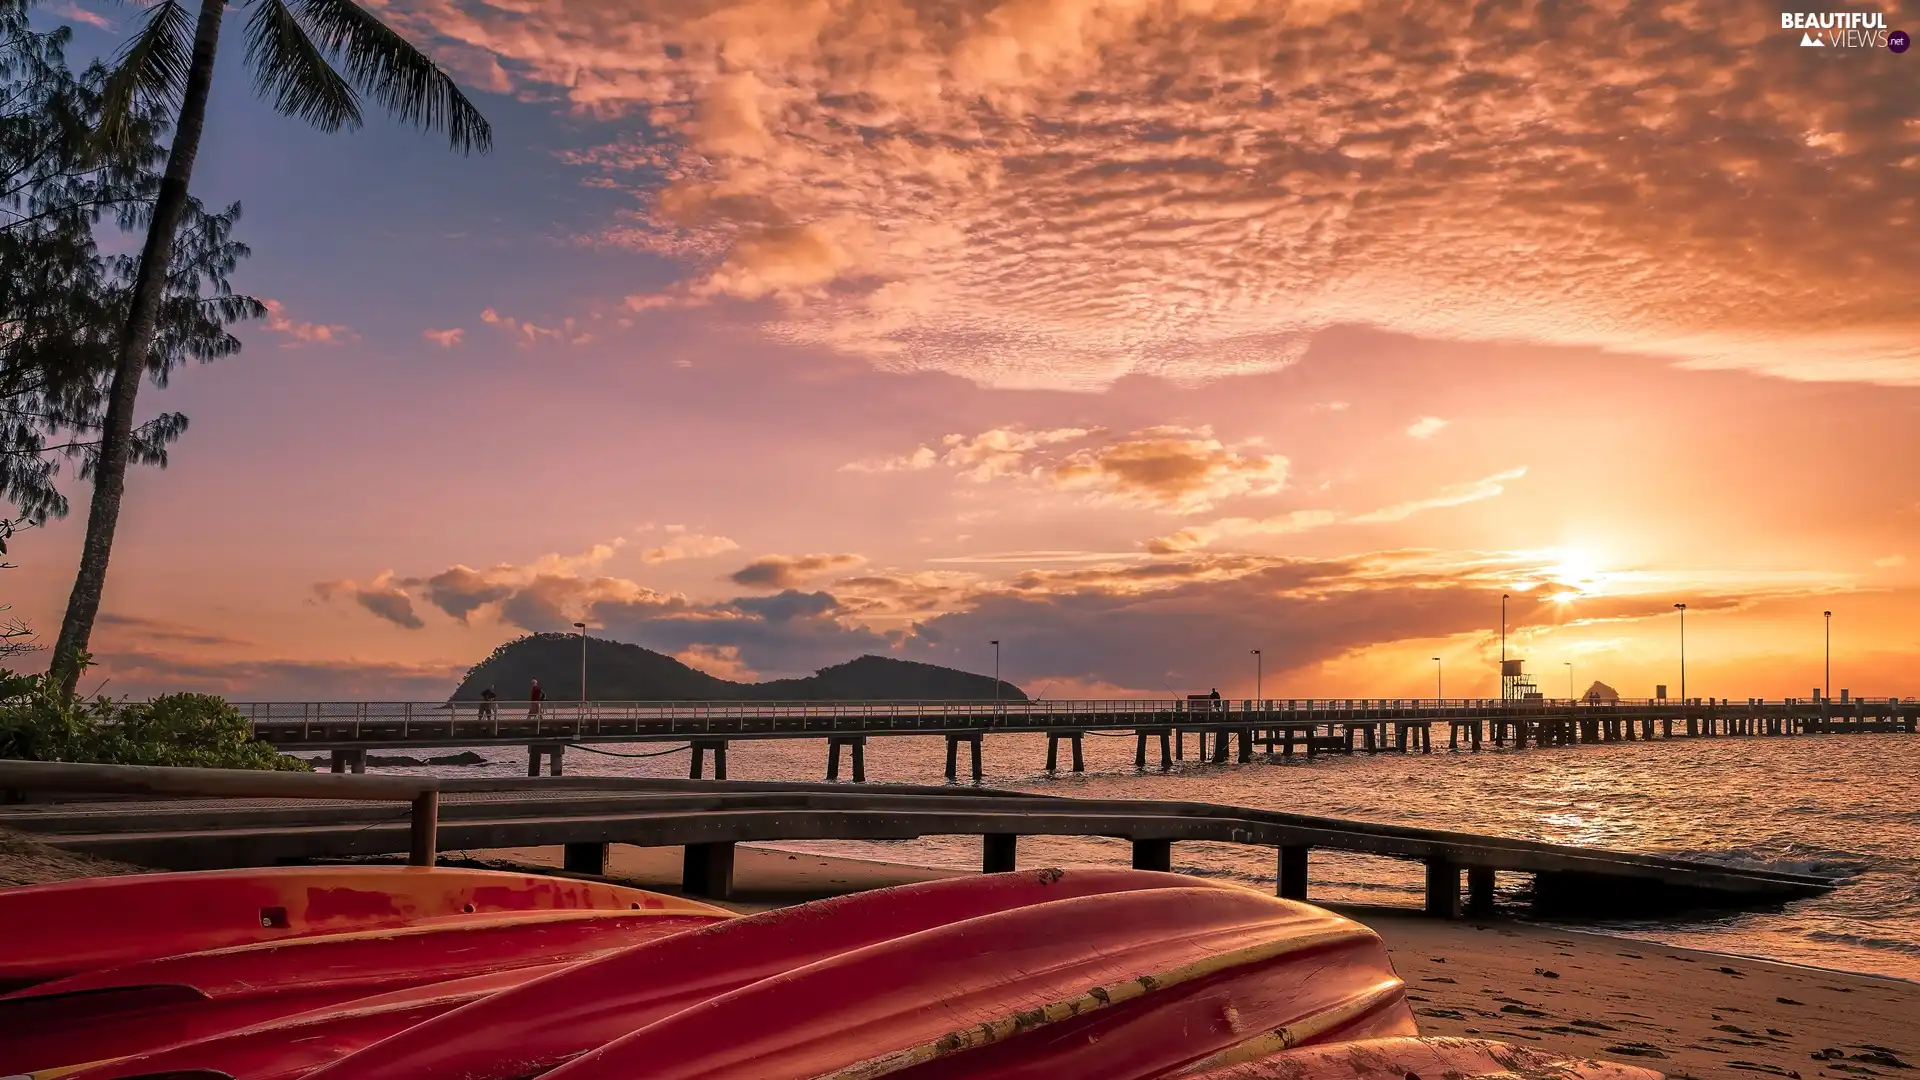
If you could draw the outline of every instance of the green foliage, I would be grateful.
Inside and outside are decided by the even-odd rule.
[[[37,31],[30,25],[24,0],[0,0],[0,495],[15,503],[28,524],[66,515],[69,506],[57,483],[63,462],[75,462],[83,479],[95,464],[120,329],[126,320],[138,260],[129,255],[103,256],[96,245],[96,230],[134,232],[151,223],[168,116],[159,103],[125,114],[109,145],[97,133],[110,74],[98,64],[75,76],[63,55],[68,29]],[[232,294],[227,278],[248,249],[231,237],[238,205],[213,213],[190,201],[179,229],[146,373],[159,386],[180,363],[230,356],[240,344],[226,329],[232,322],[265,314],[257,301]],[[165,466],[167,446],[187,430],[184,415],[165,413],[134,428],[129,458],[138,463]]]
[[[90,700],[63,695],[57,682],[47,675],[21,676],[0,669],[0,758],[95,763],[306,771],[309,766],[251,738],[251,727],[242,715],[221,697],[187,693],[166,695],[144,702],[116,702],[103,696]]]

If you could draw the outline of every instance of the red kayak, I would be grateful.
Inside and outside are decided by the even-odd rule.
[[[711,906],[609,884],[514,873],[446,868],[384,867],[292,867],[106,877],[0,889],[0,928],[34,927],[33,934],[11,935],[0,957],[0,990],[151,958],[310,935],[400,927],[442,917],[562,910],[675,910],[713,912]]]
[[[74,1048],[84,1047],[88,1062],[196,1040],[316,1008],[427,983],[591,957],[615,949],[713,924],[727,915],[663,914],[653,911],[555,911],[437,920],[421,925],[256,944],[144,961],[43,983],[0,997],[0,1060],[18,1070],[74,1064]]]
[[[947,879],[733,918],[715,909],[622,889],[639,906],[596,913],[580,902],[546,914],[378,914],[410,921],[364,929],[349,919],[303,920],[304,935],[204,950],[161,939],[119,945],[124,960],[0,998],[0,1069],[43,1069],[34,1080],[126,1080],[164,1076],[269,1080],[863,1080],[1382,1080],[1551,1076],[1559,1080],[1659,1080],[1655,1072],[1478,1040],[1420,1038],[1402,986],[1376,933],[1322,909],[1226,884],[1146,871],[1047,871]],[[27,923],[23,939],[79,935],[56,924]],[[179,940],[195,944],[225,924],[204,918]],[[66,886],[84,901],[87,882]]]
[[[715,927],[621,951],[447,1013],[324,1070],[315,1080],[509,1080],[530,1068],[552,1068],[661,1018],[726,992],[840,955],[935,928],[1014,909],[1078,897],[1145,890],[1208,888],[1238,891],[1235,887],[1177,875],[1095,869],[946,879],[839,897],[729,921],[723,934]]]
[[[424,985],[289,1016],[166,1049],[114,1059],[60,1075],[71,1080],[101,1080],[211,1070],[251,1080],[295,1080],[331,1062],[471,1002],[508,990],[570,966],[563,962]]]

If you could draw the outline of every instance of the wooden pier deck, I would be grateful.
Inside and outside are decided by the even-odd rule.
[[[1491,908],[1497,872],[1532,874],[1534,902],[1541,908],[1623,915],[1678,908],[1766,905],[1822,893],[1834,885],[1827,879],[1662,857],[1201,803],[1060,798],[999,791],[881,785],[855,790],[823,784],[738,783],[574,777],[536,780],[440,780],[439,843],[441,851],[563,845],[569,870],[602,873],[608,844],[684,848],[684,886],[693,894],[724,898],[731,888],[735,843],[814,839],[894,840],[933,835],[980,835],[983,872],[1013,870],[1019,837],[1038,835],[1106,836],[1129,840],[1136,868],[1170,870],[1176,842],[1207,841],[1266,847],[1275,853],[1275,889],[1281,896],[1308,899],[1311,851],[1334,850],[1418,862],[1425,866],[1425,908],[1431,915],[1452,916]],[[393,808],[342,802],[177,799],[130,802],[69,802],[0,806],[0,823],[66,849],[173,870],[228,867],[410,851],[408,824]]]
[[[680,742],[690,749],[689,777],[701,778],[711,757],[714,777],[726,779],[726,748],[733,740],[822,739],[827,741],[826,776],[838,780],[844,755],[854,781],[864,781],[864,747],[869,737],[940,735],[947,739],[947,777],[958,778],[963,745],[975,780],[981,777],[981,740],[992,734],[1041,733],[1048,735],[1047,769],[1057,769],[1065,742],[1073,772],[1083,770],[1082,736],[1092,732],[1134,734],[1136,767],[1166,769],[1186,754],[1188,734],[1198,737],[1200,760],[1249,762],[1256,748],[1283,756],[1365,752],[1433,752],[1435,729],[1443,729],[1448,750],[1589,744],[1601,742],[1733,736],[1778,737],[1823,734],[1920,731],[1920,699],[1838,699],[1644,701],[1611,703],[1502,701],[1497,699],[1287,699],[1223,701],[1154,700],[777,702],[637,702],[547,703],[536,712],[528,703],[501,702],[489,713],[477,703],[244,703],[237,706],[251,720],[256,737],[285,749],[329,750],[334,772],[364,772],[367,750],[525,744],[530,776],[561,774],[564,748],[570,744]]]

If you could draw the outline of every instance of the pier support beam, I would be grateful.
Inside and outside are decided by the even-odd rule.
[[[1237,747],[1238,754],[1237,759],[1239,764],[1250,764],[1252,760],[1254,740],[1254,729],[1249,727],[1239,729]]]
[[[855,783],[865,782],[864,761],[864,747],[867,740],[866,736],[829,736],[827,780],[835,781],[839,780],[841,752],[843,745],[851,750],[852,779]],[[952,745],[950,741],[950,760]]]
[[[1468,896],[1466,910],[1469,915],[1480,917],[1492,915],[1494,903],[1495,872],[1492,868],[1475,866],[1467,869]]]
[[[1136,745],[1135,768],[1143,771],[1147,768],[1148,740],[1152,733],[1144,730],[1136,730]],[[1163,729],[1158,732],[1160,752],[1160,770],[1164,772],[1171,768],[1172,760],[1169,731]]]
[[[1425,913],[1431,916],[1456,919],[1461,913],[1460,876],[1461,866],[1444,858],[1435,857],[1425,861]]]
[[[1308,871],[1310,847],[1303,845],[1282,845],[1277,852],[1276,895],[1282,898],[1305,901],[1308,895]]]
[[[971,762],[971,779],[977,783],[982,779],[982,733],[950,733],[946,736],[947,744],[945,777],[950,781],[957,780],[957,755],[959,743],[964,742],[969,743]]]
[[[1048,732],[1048,746],[1045,770],[1051,773],[1057,770],[1058,743],[1064,739],[1070,742],[1073,773],[1084,773],[1083,742],[1083,733],[1078,731],[1064,733]]]
[[[711,750],[714,763],[714,780],[727,780],[726,764],[727,756],[727,740],[696,739],[691,741],[690,779],[703,779],[705,755]]]
[[[734,843],[729,841],[685,845],[682,890],[689,895],[718,900],[727,899],[731,892],[734,868]]]
[[[570,872],[590,874],[600,876],[605,875],[609,845],[605,843],[580,842],[563,845],[563,869]]]
[[[331,751],[330,769],[334,774],[345,773],[361,774],[365,773],[367,751],[363,748],[339,748]]]
[[[982,873],[1013,872],[1016,868],[1016,856],[1018,835],[1014,834],[990,833],[982,835]]]
[[[1132,844],[1132,865],[1134,869],[1167,872],[1171,870],[1171,841],[1166,839],[1133,839]]]

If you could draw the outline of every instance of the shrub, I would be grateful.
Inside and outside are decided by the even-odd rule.
[[[250,726],[241,714],[221,697],[187,693],[166,695],[143,702],[116,702],[103,696],[89,700],[65,697],[46,676],[23,677],[0,673],[0,758],[97,763],[289,770],[308,770],[307,764],[280,754],[270,745],[252,740]]]

